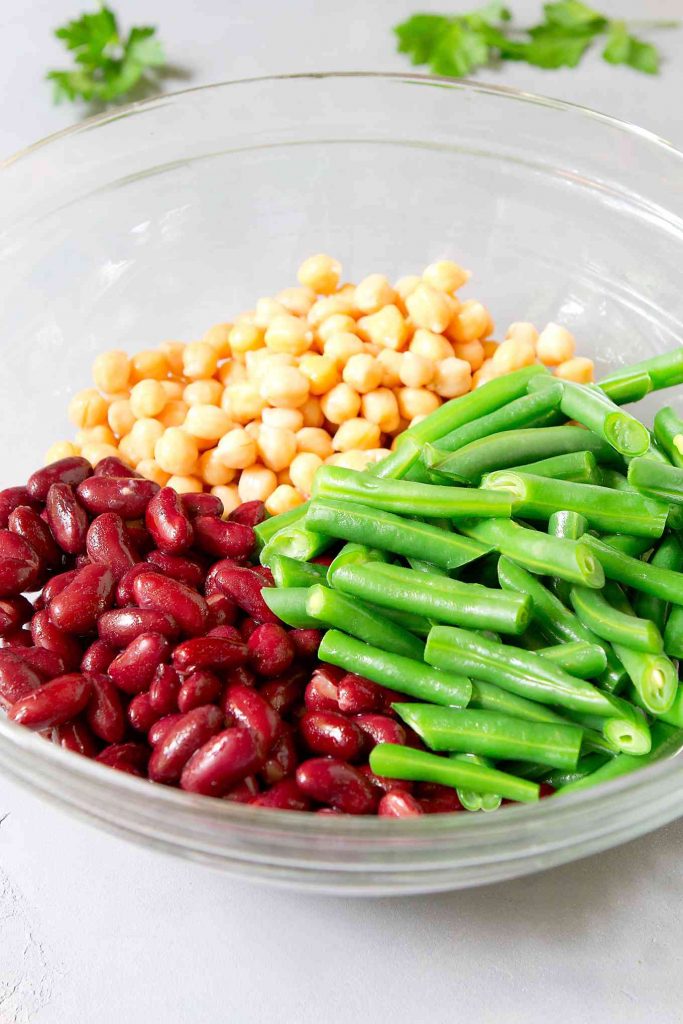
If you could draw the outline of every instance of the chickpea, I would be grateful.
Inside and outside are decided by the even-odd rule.
[[[555,374],[560,379],[572,381],[579,383],[589,383],[593,381],[594,377],[594,364],[591,359],[584,357],[574,357],[556,367]]]
[[[215,485],[211,487],[211,493],[219,498],[223,506],[223,517],[225,518],[239,506],[241,502],[237,486]]]
[[[319,398],[315,397],[309,397],[305,403],[299,408],[303,416],[303,427],[322,427],[325,419]]]
[[[472,367],[468,361],[455,357],[450,357],[437,365],[434,379],[431,386],[440,397],[447,399],[457,397],[466,393],[470,390],[472,382]]]
[[[358,283],[355,289],[354,299],[356,309],[362,313],[367,314],[375,313],[386,305],[394,303],[396,299],[396,293],[385,276],[381,274],[371,274]]]
[[[154,458],[161,468],[172,475],[185,476],[191,473],[197,461],[199,452],[195,439],[182,429],[178,427],[168,427],[154,446]]]
[[[306,317],[316,298],[315,292],[310,288],[302,286],[283,289],[277,294],[275,298],[286,310],[295,315],[301,317]]]
[[[194,437],[214,441],[219,440],[230,428],[232,424],[229,415],[214,405],[195,404],[190,406],[184,424],[184,429]]]
[[[137,466],[138,458],[138,451],[134,440],[129,434],[120,439],[118,447],[118,455],[121,460],[128,465],[134,468]]]
[[[109,457],[119,457],[119,450],[115,445],[100,443],[92,443],[83,446],[81,450],[81,456],[91,463],[92,466],[96,466],[102,459]]]
[[[341,273],[341,265],[330,256],[323,254],[317,254],[306,259],[300,266],[297,273],[297,278],[300,284],[318,294],[325,295],[330,295],[337,289]]]
[[[209,328],[204,335],[202,340],[214,349],[219,359],[227,358],[231,353],[230,341],[229,340],[232,328],[232,324],[228,323],[219,323]]]
[[[382,368],[382,386],[389,388],[394,388],[400,386],[400,370],[402,358],[400,353],[388,348],[380,350],[377,359]]]
[[[316,455],[323,462],[333,451],[332,442],[330,436],[324,429],[312,427],[304,427],[296,433],[297,451],[301,453],[307,453]]]
[[[154,379],[147,379],[135,384],[131,390],[130,397],[130,407],[136,418],[153,417],[161,413],[167,403],[167,396],[160,382]]]
[[[396,305],[390,304],[373,314],[361,318],[357,323],[357,328],[363,340],[398,351],[404,348],[408,339],[409,332],[408,325],[403,315]]]
[[[485,360],[491,359],[497,350],[499,343],[498,341],[491,339],[487,339],[480,341],[482,347]]]
[[[406,300],[423,281],[418,275],[408,275],[399,279],[395,284],[396,300],[396,304],[403,314],[407,313],[406,304]]]
[[[492,358],[492,365],[498,375],[501,375],[536,363],[536,353],[533,345],[526,341],[519,341],[515,338],[508,338],[500,344]]]
[[[235,477],[236,470],[225,465],[222,460],[220,452],[215,448],[204,451],[198,461],[198,472],[204,482],[212,486],[220,486],[230,484]]]
[[[401,382],[406,386],[414,388],[426,387],[432,380],[435,373],[435,364],[430,360],[413,352],[409,351],[402,354],[399,374]]]
[[[165,406],[162,412],[156,417],[164,428],[183,426],[189,407],[183,400],[169,400]]]
[[[429,265],[424,271],[422,277],[425,282],[435,288],[444,292],[454,292],[468,282],[471,273],[450,260],[440,260]]]
[[[169,358],[165,351],[160,350],[145,350],[131,356],[130,384],[151,379],[160,381],[168,377],[170,370]],[[183,345],[183,353],[186,346]]]
[[[265,466],[277,473],[289,466],[296,453],[297,443],[294,431],[278,427],[262,426],[258,438],[258,453]]]
[[[225,388],[221,402],[221,407],[231,420],[240,424],[245,424],[260,416],[267,403],[261,395],[256,382],[245,380],[238,383],[232,384]]]
[[[258,439],[262,425],[261,421],[255,420],[244,425],[244,429],[249,436],[253,439],[256,444],[258,444]]]
[[[156,483],[161,487],[166,486],[171,476],[163,470],[154,459],[143,459],[137,464],[136,469],[143,477]]]
[[[218,357],[214,348],[203,340],[190,343],[186,346],[183,355],[183,375],[190,379],[210,378],[215,374],[218,367]]]
[[[288,315],[288,311],[282,304],[271,298],[267,297],[263,297],[257,301],[254,316],[254,323],[263,329],[267,328],[274,318],[283,315]]]
[[[241,354],[262,348],[264,344],[264,330],[253,323],[243,318],[239,318],[234,324],[230,332],[229,338],[230,348],[233,354]]]
[[[327,420],[335,424],[340,424],[357,416],[361,405],[360,395],[346,383],[340,383],[328,392],[321,400],[321,408]]]
[[[346,421],[340,425],[333,438],[333,447],[336,451],[365,450],[378,447],[380,442],[380,430],[378,425],[362,418],[355,418]]]
[[[472,390],[476,389],[491,380],[500,375],[502,371],[497,371],[493,363],[493,358],[486,359],[478,371],[475,372],[472,377]]]
[[[363,417],[370,422],[376,424],[381,432],[386,433],[393,432],[398,426],[400,418],[398,408],[398,403],[393,391],[387,388],[378,388],[362,396],[361,408]]]
[[[306,377],[296,367],[279,366],[277,373],[272,375],[261,384],[261,394],[269,404],[277,407],[290,408],[297,408],[304,404],[309,395],[309,383]]]
[[[184,342],[170,340],[160,343],[159,350],[166,360],[169,372],[175,376],[179,376],[182,374],[183,362],[183,354],[185,347]]]
[[[317,300],[311,308],[308,314],[308,321],[316,329],[326,320],[335,315],[343,315],[352,317],[355,311],[355,305],[353,297],[350,295],[334,294]]]
[[[548,323],[537,339],[536,350],[538,357],[543,364],[550,366],[554,366],[565,363],[573,358],[575,353],[575,340],[573,335],[565,328],[555,323]]]
[[[304,417],[300,410],[296,409],[278,408],[271,408],[267,407],[263,409],[262,418],[262,422],[264,426],[268,426],[290,430],[295,432],[301,429],[304,424]]]
[[[179,493],[202,493],[204,488],[202,481],[192,475],[172,475],[167,482],[167,486]]]
[[[68,416],[72,423],[78,428],[89,428],[105,422],[107,418],[108,404],[95,388],[81,390],[72,398],[68,408]]]
[[[438,334],[443,332],[452,320],[457,304],[445,293],[423,282],[419,284],[411,294],[406,298],[405,305],[414,324]]]
[[[219,458],[223,465],[230,469],[244,469],[253,465],[256,460],[257,454],[256,442],[244,428],[238,427],[228,431],[220,440],[216,449],[216,458]]]
[[[290,466],[290,474],[291,482],[297,489],[302,494],[307,497],[311,494],[314,476],[318,468],[322,465],[323,461],[321,457],[311,452],[301,452],[294,457]]]
[[[303,503],[303,498],[299,492],[292,486],[287,484],[277,486],[265,502],[265,506],[270,515],[278,515],[291,510],[297,507]]]
[[[351,450],[349,451],[336,453],[327,459],[325,464],[358,471],[363,471],[374,461],[371,452],[367,450]]]
[[[345,314],[333,314],[321,322],[317,328],[317,336],[323,344],[331,337],[335,334],[342,333],[355,333],[356,329],[356,322],[352,316]]]
[[[365,353],[358,353],[350,357],[343,370],[343,380],[361,395],[376,389],[381,383],[383,376],[382,367],[373,356]]]
[[[159,421],[153,418],[143,418],[136,421],[128,437],[129,450],[134,456],[135,463],[154,458],[155,446],[164,433],[164,427]]]
[[[404,387],[400,389],[397,394],[398,405],[401,416],[408,420],[412,420],[416,416],[428,415],[441,405],[439,397],[432,392],[421,388]]]
[[[262,465],[258,464],[245,469],[241,474],[237,485],[239,497],[242,502],[257,500],[266,501],[277,487],[277,478],[274,472]]]
[[[489,312],[484,305],[476,300],[466,300],[462,305],[450,323],[446,332],[449,338],[455,343],[461,344],[481,339],[490,333],[491,323]]]
[[[61,441],[52,444],[45,454],[44,460],[44,464],[47,465],[65,458],[76,456],[80,454],[79,448],[71,442],[67,441]]]
[[[178,400],[182,398],[184,389],[182,382],[175,380],[166,380],[160,382],[166,396],[167,400]]]
[[[299,368],[308,380],[311,394],[316,396],[324,394],[337,384],[340,378],[336,362],[328,356],[315,353],[308,353],[300,359]]]
[[[293,356],[285,353],[274,353],[266,348],[246,354],[246,373],[245,379],[250,379],[260,384],[275,372],[277,368],[285,366],[296,367],[297,361]]]
[[[110,394],[125,390],[128,384],[130,373],[130,361],[126,353],[121,350],[110,350],[97,356],[94,362],[92,372],[95,385],[100,391]]]
[[[289,313],[285,313],[272,318],[266,329],[265,336],[265,342],[268,349],[274,352],[284,352],[294,356],[301,356],[310,349],[312,341],[312,334],[306,322],[300,318]]]
[[[93,427],[85,428],[77,432],[74,442],[81,447],[86,444],[108,444],[112,445],[116,444],[116,437],[107,424],[99,424]]]
[[[277,472],[277,481],[278,485],[285,484],[292,484],[289,468],[288,467]]]
[[[539,338],[539,332],[533,324],[528,322],[517,322],[510,324],[506,332],[505,338],[514,338],[526,341],[536,346]]]
[[[247,378],[248,374],[245,365],[234,357],[222,363],[217,372],[218,380],[219,384],[223,387],[236,383]]]
[[[194,381],[186,385],[181,395],[176,395],[171,397],[178,398],[182,397],[183,401],[189,406],[197,404],[202,405],[211,405],[216,406],[220,405],[223,393],[223,387],[219,381],[211,379],[203,379]]]
[[[472,371],[478,370],[481,366],[485,357],[484,347],[480,341],[476,340],[471,342],[457,343],[453,344],[453,353],[456,358],[467,361],[470,365]]]
[[[447,339],[440,334],[436,334],[423,328],[418,328],[414,333],[408,351],[436,363],[443,359],[450,358],[453,354],[452,346]]]
[[[340,372],[353,355],[360,354],[364,351],[364,346],[362,341],[357,335],[346,332],[341,333],[330,336],[324,344],[323,349],[324,356],[334,364]]]

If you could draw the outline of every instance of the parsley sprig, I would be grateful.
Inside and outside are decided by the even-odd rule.
[[[503,3],[493,0],[474,12],[453,16],[418,13],[395,27],[399,52],[408,54],[415,65],[427,64],[433,73],[454,78],[469,75],[478,68],[503,60],[523,61],[542,68],[576,67],[591,44],[601,37],[605,40],[601,56],[611,64],[624,64],[644,73],[657,74],[661,61],[657,47],[634,36],[624,21],[612,20],[589,7],[580,0],[560,0],[544,4],[542,23],[522,31],[512,26],[512,13]],[[671,27],[678,23],[653,22],[651,27]]]
[[[130,93],[133,88],[142,84],[150,86],[156,84],[159,71],[165,64],[164,50],[156,35],[156,28],[149,26],[134,26],[124,38],[120,31],[116,15],[107,6],[102,6],[98,12],[85,14],[57,29],[55,34],[72,54],[77,67],[70,70],[53,70],[47,73],[47,79],[54,83],[55,102],[80,99],[87,102],[105,104]]]

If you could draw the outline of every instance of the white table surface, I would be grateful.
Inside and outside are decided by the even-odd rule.
[[[81,825],[0,778],[0,899],[0,1024],[171,1024],[229,1022],[236,1024],[345,1024],[358,1021],[505,1024],[582,1024],[586,1021],[673,1024],[683,1020],[682,821],[607,854],[515,882],[447,895],[369,901],[308,897],[233,882],[211,871],[150,853]],[[158,23],[171,62],[185,67],[194,84],[236,77],[304,70],[406,70],[407,64],[395,53],[389,27],[416,9],[441,11],[469,6],[437,0],[116,0],[124,21]],[[60,66],[61,53],[49,30],[80,11],[80,0],[4,0],[0,7],[0,157],[73,122],[81,113],[66,106],[54,108],[42,77],[47,67]],[[661,77],[649,78],[590,59],[579,70],[550,73],[515,64],[487,74],[489,80],[574,101],[638,123],[682,144],[683,30],[657,34],[666,62]],[[672,17],[681,14],[681,0],[606,0],[601,6],[616,16]],[[538,4],[510,0],[521,21],[536,15]]]

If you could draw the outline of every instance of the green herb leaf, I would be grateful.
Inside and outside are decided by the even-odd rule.
[[[546,23],[568,31],[576,30],[581,34],[588,31],[593,33],[597,33],[605,30],[608,23],[606,18],[578,0],[560,0],[560,2],[546,3],[544,9]]]
[[[659,70],[659,54],[655,47],[650,44],[645,43],[630,34],[625,23],[621,21],[611,22],[607,42],[602,54],[603,58],[611,64],[625,64],[639,71],[650,74],[657,74]]]
[[[534,31],[532,40],[527,44],[524,50],[524,58],[529,64],[545,68],[556,69],[564,66],[569,67],[575,67],[579,62],[592,41],[593,37],[592,33],[581,34],[567,33],[549,26],[545,26]]]

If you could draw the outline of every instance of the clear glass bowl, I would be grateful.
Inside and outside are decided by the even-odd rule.
[[[189,340],[290,282],[302,257],[323,250],[340,258],[351,280],[376,270],[398,277],[443,256],[453,257],[475,272],[469,291],[489,303],[497,322],[559,320],[577,333],[581,353],[594,356],[601,371],[676,346],[683,336],[679,285],[683,233],[682,154],[645,131],[563,103],[487,86],[419,77],[353,74],[296,76],[224,84],[160,98],[112,113],[52,137],[6,163],[0,173],[0,319],[3,359],[3,485],[23,481],[53,440],[70,435],[64,408],[73,389],[87,385],[93,355],[105,347],[149,347],[170,336]],[[186,858],[202,860],[235,875],[324,892],[390,894],[444,890],[486,883],[561,863],[617,844],[671,820],[683,811],[683,761],[663,763],[593,791],[483,815],[430,816],[416,821],[340,818],[257,810],[152,786],[73,755],[0,718],[0,770],[47,798],[107,829]]]

